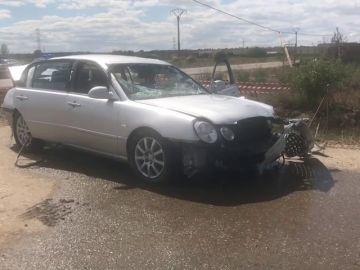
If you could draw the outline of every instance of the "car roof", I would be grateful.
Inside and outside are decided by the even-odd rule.
[[[95,62],[104,67],[108,65],[115,64],[149,64],[170,65],[167,62],[155,59],[143,58],[139,57],[127,56],[118,55],[104,54],[90,54],[88,55],[74,55],[61,57],[51,58],[51,60],[65,59],[78,60],[86,60]]]

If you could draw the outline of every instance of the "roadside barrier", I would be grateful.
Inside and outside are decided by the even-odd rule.
[[[245,96],[250,95],[266,94],[273,95],[277,95],[290,90],[290,88],[288,85],[275,82],[264,83],[258,82],[238,82],[240,83],[236,83],[236,84],[239,88],[240,93]],[[201,83],[205,88],[209,88],[211,83],[211,81],[201,81]]]

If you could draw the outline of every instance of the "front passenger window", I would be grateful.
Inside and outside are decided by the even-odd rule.
[[[107,82],[107,78],[103,70],[102,70],[94,64],[90,63],[80,63],[78,67],[75,79],[75,86],[74,88],[75,92],[83,94],[88,94],[89,91],[94,87],[99,86],[103,86],[107,87],[108,83]]]

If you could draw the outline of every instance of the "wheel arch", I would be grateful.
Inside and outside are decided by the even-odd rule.
[[[12,126],[10,127],[14,128],[16,116],[21,115],[20,111],[19,110],[15,108],[12,113]]]
[[[131,132],[127,140],[126,147],[126,151],[128,159],[130,155],[130,145],[132,141],[135,137],[137,135],[143,132],[153,132],[155,133],[162,138],[165,139],[159,132],[154,129],[150,127],[144,126],[137,128]]]

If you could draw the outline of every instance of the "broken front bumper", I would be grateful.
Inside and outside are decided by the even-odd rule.
[[[269,167],[283,154],[285,147],[285,142],[284,135],[273,135],[272,137],[265,140],[252,143],[251,142],[238,145],[227,145],[223,143],[215,145],[209,145],[201,143],[195,144],[184,144],[182,147],[182,156],[185,175],[191,176],[197,172],[206,170],[210,168],[215,168],[229,170],[240,170],[257,168],[261,171]]]

